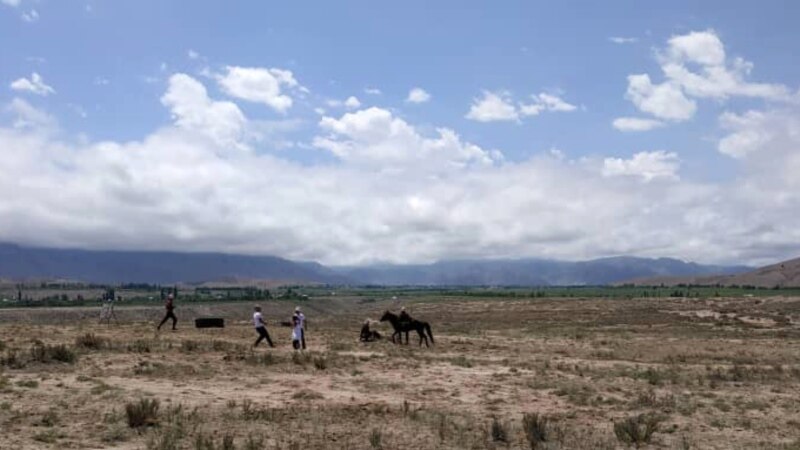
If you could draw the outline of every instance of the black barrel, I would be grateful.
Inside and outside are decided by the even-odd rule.
[[[195,323],[196,328],[224,328],[224,318],[196,318]]]

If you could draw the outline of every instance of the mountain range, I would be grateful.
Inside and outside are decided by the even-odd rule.
[[[700,275],[684,276],[648,277],[632,280],[630,284],[643,285],[659,285],[674,286],[679,284],[737,286],[751,286],[765,288],[782,287],[800,287],[800,258],[797,258],[742,273],[723,275],[699,276]]]
[[[225,280],[270,280],[291,283],[306,283],[340,285],[381,285],[468,286],[489,285],[504,286],[601,285],[624,282],[634,279],[665,279],[669,277],[693,277],[716,274],[734,275],[749,271],[750,267],[704,265],[667,258],[614,257],[574,262],[541,259],[469,260],[442,261],[430,264],[402,265],[385,264],[329,267],[313,262],[297,262],[273,256],[254,256],[233,254],[126,251],[103,251],[26,247],[14,244],[0,244],[0,279],[63,279],[99,283],[194,283]]]

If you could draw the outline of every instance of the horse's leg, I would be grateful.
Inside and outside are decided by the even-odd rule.
[[[428,347],[430,347],[428,340],[428,338],[425,333],[424,328],[422,328],[418,330],[421,338],[420,341],[420,347],[423,340],[423,338],[426,345],[426,349]]]

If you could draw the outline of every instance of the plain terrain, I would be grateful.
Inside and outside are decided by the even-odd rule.
[[[681,449],[800,449],[800,297],[630,299],[421,297],[402,301],[414,317],[431,322],[437,345],[420,349],[413,334],[409,347],[383,342],[364,344],[357,341],[361,324],[367,316],[376,320],[385,309],[400,309],[397,301],[350,298],[316,298],[303,304],[309,319],[309,351],[299,355],[290,349],[289,330],[276,324],[289,318],[293,302],[262,302],[277,349],[250,347],[256,336],[249,322],[251,303],[178,306],[179,330],[155,332],[155,324],[164,312],[158,307],[137,306],[117,310],[118,322],[98,325],[96,308],[7,309],[0,312],[0,449],[53,448],[199,449],[242,448],[328,449],[411,448],[437,449],[498,448],[550,448],[607,449],[631,447],[617,436],[629,418],[653,425],[654,433],[642,447]],[[225,316],[225,329],[195,330],[189,321],[198,316]],[[387,324],[374,326],[388,336]]]

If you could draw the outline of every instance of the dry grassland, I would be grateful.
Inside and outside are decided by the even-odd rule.
[[[646,448],[689,449],[800,449],[800,298],[761,299],[480,299],[415,299],[406,304],[413,316],[432,322],[435,347],[401,346],[385,342],[362,344],[357,341],[361,321],[397,304],[320,299],[307,303],[310,350],[300,355],[291,350],[288,328],[277,327],[276,321],[287,320],[292,305],[277,302],[263,304],[277,349],[249,347],[256,336],[248,322],[250,304],[178,307],[179,331],[154,332],[159,308],[133,308],[118,311],[119,324],[98,325],[93,309],[0,310],[0,448],[241,449],[479,449],[488,448],[581,449]],[[208,314],[226,317],[227,328],[210,330],[190,329],[190,318]]]

